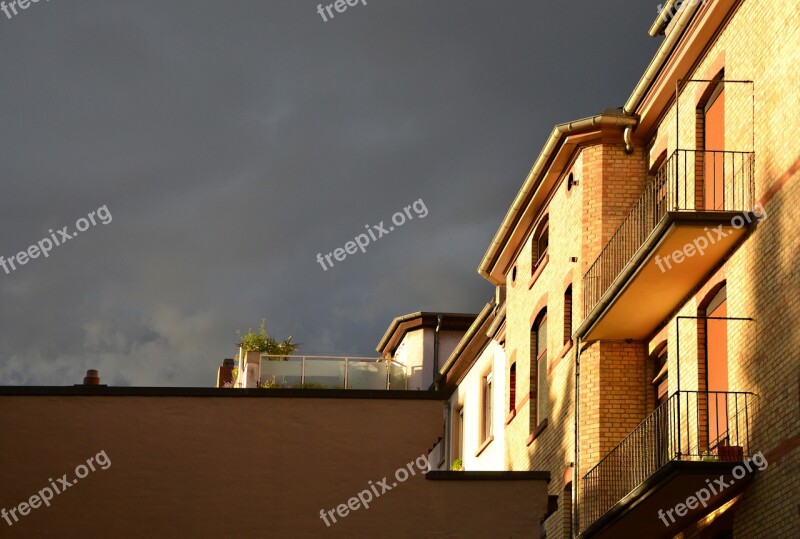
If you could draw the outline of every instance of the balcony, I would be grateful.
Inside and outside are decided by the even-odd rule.
[[[581,480],[579,513],[581,532],[579,537],[611,538],[616,537],[653,537],[672,536],[687,524],[694,521],[733,498],[752,480],[752,473],[746,473],[743,477],[731,478],[733,469],[751,454],[750,434],[756,397],[753,393],[681,391],[675,393],[649,416],[592,469]],[[708,485],[706,479],[713,481],[723,476],[730,486],[709,497],[705,507],[698,505],[666,526],[659,518],[659,510],[667,511]]]
[[[677,150],[661,167],[583,278],[583,311],[585,318],[577,332],[583,340],[646,338],[714,268],[727,257],[755,226],[756,219],[752,214],[754,199],[754,156],[752,152]]]
[[[341,389],[382,390],[408,390],[408,378],[405,366],[394,360],[352,357],[308,356],[282,356],[261,354],[260,377],[259,386],[267,388]]]

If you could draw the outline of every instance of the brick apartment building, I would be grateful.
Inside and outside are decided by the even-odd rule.
[[[394,319],[377,347],[381,358],[278,358],[240,351],[239,364],[227,359],[219,369],[216,388],[0,387],[0,430],[14,434],[0,446],[0,461],[16,463],[0,470],[0,508],[20,507],[45,484],[102,448],[114,463],[103,475],[92,476],[51,506],[2,529],[7,536],[236,537],[269,534],[282,537],[597,537],[796,538],[800,523],[800,279],[798,268],[800,139],[800,7],[785,0],[715,0],[677,3],[669,0],[649,32],[664,41],[623,108],[555,126],[477,269],[495,288],[495,295],[477,315],[419,312]],[[426,452],[437,471],[416,475],[365,512],[347,507],[357,492]],[[320,519],[321,510],[335,508],[341,519],[330,527]]]
[[[795,117],[800,110],[800,8],[793,2],[774,0],[715,0],[707,2],[667,2],[649,34],[664,37],[660,48],[623,108],[556,126],[503,221],[478,269],[498,290],[496,297],[481,313],[442,370],[438,381],[448,397],[446,435],[433,453],[442,468],[549,470],[551,507],[540,525],[542,537],[793,537],[800,528],[800,275],[798,264],[800,124]],[[723,485],[701,504],[686,500],[721,477]]]

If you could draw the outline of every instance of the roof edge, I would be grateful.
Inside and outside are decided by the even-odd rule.
[[[690,0],[681,4],[675,15],[668,20],[660,13],[650,30],[652,36],[653,30],[660,34],[670,23],[675,25],[666,36],[623,108],[626,113],[631,114],[635,113],[651,86],[666,63],[691,20],[705,0]],[[669,0],[661,13],[671,9],[676,2],[673,0]],[[659,26],[659,21],[663,22],[663,27]]]
[[[437,383],[442,380],[457,362],[470,342],[476,337],[480,328],[492,312],[495,307],[493,299],[485,305],[481,311],[476,317],[473,323],[459,342],[442,367],[437,375],[436,380]]]
[[[638,121],[636,117],[626,113],[620,108],[617,113],[604,112],[598,115],[556,125],[519,191],[483,257],[477,271],[483,277],[496,285],[504,284],[491,278],[491,270],[496,263],[510,235],[533,196],[541,184],[541,181],[558,149],[567,136],[595,130],[604,127],[618,126],[622,127],[635,126]]]
[[[381,338],[375,349],[382,357],[386,357],[386,353],[391,353],[391,351],[387,351],[393,341],[399,341],[402,337],[410,328],[406,324],[417,322],[415,327],[436,327],[439,315],[442,315],[442,323],[446,330],[456,330],[463,325],[464,331],[470,326],[477,315],[472,313],[455,313],[422,311],[395,317]]]

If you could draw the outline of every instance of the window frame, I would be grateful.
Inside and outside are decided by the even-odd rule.
[[[540,223],[536,227],[535,232],[532,236],[531,245],[532,275],[542,265],[547,256],[549,249],[549,214],[543,217]],[[545,239],[546,243],[545,247],[542,249],[541,243],[543,238]]]
[[[517,380],[517,365],[515,360],[509,369],[509,408],[508,412],[513,414],[516,410],[516,402]]]
[[[548,316],[546,307],[537,315],[531,328],[530,359],[531,364],[529,405],[530,427],[531,435],[528,440],[529,444],[546,428],[549,414],[547,405],[548,389],[548,369],[547,324]]]
[[[452,443],[450,464],[461,458],[463,462],[464,454],[464,402],[457,404],[453,411],[453,419],[451,439]]]
[[[493,376],[492,370],[490,370],[482,376],[481,381],[482,386],[481,391],[482,398],[481,405],[481,423],[480,427],[481,438],[480,442],[483,444],[493,436]]]
[[[563,344],[567,344],[572,341],[573,323],[573,288],[571,282],[564,292],[564,333]]]

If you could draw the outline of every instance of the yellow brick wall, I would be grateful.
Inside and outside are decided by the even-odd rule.
[[[565,483],[571,480],[571,466],[574,456],[574,410],[575,348],[569,349],[563,356],[564,292],[571,281],[573,288],[573,331],[582,321],[582,278],[585,271],[623,220],[646,180],[644,151],[640,148],[631,155],[625,154],[620,130],[605,137],[612,141],[583,148],[563,178],[573,173],[579,185],[568,192],[564,180],[558,185],[548,206],[550,229],[549,261],[533,284],[529,286],[532,273],[532,247],[530,238],[516,260],[517,276],[516,283],[508,275],[507,286],[506,350],[508,354],[516,352],[518,385],[517,398],[522,404],[506,430],[507,467],[514,470],[549,470],[554,478],[550,486],[550,494],[560,496],[559,510],[545,522],[548,537],[562,537],[570,521],[571,505],[565,499]],[[597,457],[617,443],[640,421],[646,412],[642,385],[644,378],[644,343],[609,343],[602,348],[608,361],[597,374],[597,382],[610,390],[598,410],[604,416],[588,424],[597,431],[589,450]],[[534,318],[543,305],[548,308],[549,414],[547,427],[528,445],[532,429],[530,418],[531,399],[524,401],[530,390],[530,330]]]
[[[726,144],[730,150],[755,150],[757,200],[765,201],[767,216],[748,239],[691,297],[677,315],[696,316],[698,304],[715,283],[727,280],[728,316],[753,318],[754,322],[728,322],[729,362],[729,391],[752,391],[758,395],[758,404],[752,421],[751,452],[762,451],[770,463],[728,510],[736,537],[792,537],[800,527],[800,291],[800,270],[797,265],[800,248],[800,185],[797,178],[800,167],[800,78],[797,67],[800,63],[800,5],[786,0],[745,0],[696,67],[692,78],[710,78],[721,64],[725,66],[725,79],[753,79],[754,93],[748,85],[726,85]],[[703,340],[698,341],[698,324],[688,320],[677,323],[675,316],[666,323],[670,351],[670,392],[676,391],[677,339],[680,331],[681,389],[703,389],[704,383],[701,363]],[[692,114],[699,85],[688,85],[680,97],[680,147],[692,147],[695,126]],[[670,152],[675,149],[675,106],[671,107],[651,141],[667,135]],[[703,537],[703,523],[685,532],[683,537]]]
[[[800,5],[786,0],[744,0],[694,69],[692,78],[712,78],[723,65],[726,79],[753,79],[754,85],[726,85],[726,137],[728,150],[755,151],[756,199],[765,201],[768,216],[746,242],[684,304],[676,315],[696,316],[699,302],[716,283],[727,278],[728,316],[752,317],[755,321],[729,323],[729,390],[757,392],[759,400],[751,438],[752,452],[763,451],[771,464],[731,507],[736,537],[789,537],[800,528],[800,314],[800,271],[797,264],[800,247],[800,193],[797,177],[800,166],[800,74]],[[574,349],[559,361],[565,280],[572,270],[574,329],[583,317],[581,279],[626,215],[647,180],[646,150],[641,148],[626,156],[619,141],[608,135],[603,144],[583,148],[571,168],[580,183],[568,196],[562,182],[550,202],[550,261],[530,290],[531,254],[530,240],[517,258],[517,282],[508,281],[506,351],[517,358],[518,402],[529,392],[529,344],[531,323],[540,305],[548,305],[549,337],[549,426],[528,446],[530,401],[522,403],[506,430],[506,460],[508,469],[551,471],[550,495],[560,495],[559,511],[544,524],[549,538],[566,536],[568,504],[564,499],[564,476],[573,457]],[[669,344],[670,393],[677,391],[678,337],[680,341],[681,389],[703,389],[702,339],[697,337],[702,324],[687,319],[678,325],[673,315],[648,342],[603,341],[590,344],[581,352],[581,456],[579,472],[582,476],[651,412],[656,398],[650,382],[655,374],[648,351],[666,336]],[[670,155],[676,148],[695,149],[697,142],[696,106],[703,89],[701,84],[688,84],[680,95],[680,126],[673,102],[658,127],[646,136],[646,148],[664,137]],[[704,536],[700,525],[686,536]]]
[[[582,209],[584,157],[579,155],[564,177],[571,171],[579,184],[568,191],[564,180],[557,186],[549,206],[550,234],[547,265],[530,288],[533,267],[531,238],[517,258],[517,281],[512,282],[509,274],[507,284],[506,345],[507,358],[514,352],[517,364],[517,415],[506,428],[506,468],[513,470],[547,470],[553,474],[548,493],[559,496],[559,510],[544,523],[549,538],[563,538],[564,528],[568,528],[571,516],[571,506],[564,498],[569,496],[569,491],[565,491],[564,475],[571,476],[569,472],[573,453],[574,425],[573,420],[574,348],[565,352],[564,337],[564,292],[571,282],[573,287],[572,329],[578,327],[580,310],[579,304]],[[530,390],[530,333],[533,320],[542,305],[548,308],[548,425],[530,445],[526,443],[531,433],[530,417],[531,405],[536,405],[528,397]],[[572,257],[578,258],[578,262],[571,262]]]

